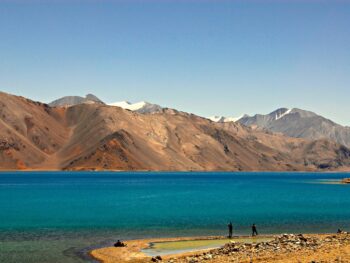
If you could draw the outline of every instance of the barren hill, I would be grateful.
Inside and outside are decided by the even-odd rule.
[[[0,169],[5,170],[30,169],[53,170],[193,170],[201,171],[208,170],[260,170],[344,170],[350,168],[350,150],[343,146],[327,140],[310,141],[251,129],[237,123],[218,123],[190,114],[168,109],[164,109],[157,113],[145,115],[115,107],[99,104],[82,104],[69,107],[52,107],[20,97],[0,92]]]
[[[84,97],[76,96],[66,96],[53,101],[49,103],[49,106],[53,107],[57,107],[66,106],[66,107],[76,105],[85,103],[88,104],[98,103],[99,104],[106,104],[103,102],[93,94],[88,94]]]

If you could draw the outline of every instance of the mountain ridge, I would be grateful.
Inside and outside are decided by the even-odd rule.
[[[346,146],[350,148],[350,127],[343,126],[332,121],[311,111],[308,111],[296,108],[291,109],[281,108],[266,115],[261,114],[257,114],[253,116],[245,116],[237,121],[241,124],[255,128],[261,128],[269,130],[269,131],[281,133],[287,136],[292,137],[308,139],[312,140],[319,139],[329,139]]]
[[[312,141],[256,130],[235,122],[217,123],[195,115],[171,109],[164,109],[152,114],[142,114],[117,107],[97,103],[76,105],[69,107],[51,107],[46,104],[29,100],[24,98],[0,92],[0,170],[113,170],[194,171],[313,171],[350,170],[350,150],[346,147],[325,139]]]
[[[84,103],[93,103],[106,104],[94,95],[92,94],[88,94],[84,97],[78,96],[65,96],[48,103],[49,106],[54,107],[64,106],[67,107],[76,105]]]

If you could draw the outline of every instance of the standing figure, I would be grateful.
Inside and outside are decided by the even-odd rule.
[[[232,238],[233,230],[233,226],[231,221],[228,225],[229,235],[229,236],[227,237]]]
[[[252,236],[257,236],[258,234],[257,229],[255,224],[253,224],[252,227]]]

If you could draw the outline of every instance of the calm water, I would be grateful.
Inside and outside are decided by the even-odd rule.
[[[89,260],[85,252],[92,248],[111,244],[117,239],[125,239],[151,237],[206,235],[225,235],[227,221],[233,221],[235,234],[250,234],[250,224],[256,223],[261,233],[308,232],[334,232],[339,228],[350,231],[350,185],[324,184],[322,182],[350,176],[350,174],[290,173],[111,173],[107,172],[55,173],[0,173],[0,262],[81,262]]]

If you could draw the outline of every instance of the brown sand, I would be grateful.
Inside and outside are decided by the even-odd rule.
[[[228,262],[259,262],[300,263],[320,262],[324,263],[329,262],[350,262],[350,244],[329,244],[325,243],[321,248],[313,249],[309,249],[307,248],[291,252],[280,252],[280,251],[273,253],[269,252],[263,253],[258,256],[252,255],[248,257],[239,253],[231,255],[220,255],[210,260],[205,260],[205,262],[225,263]],[[101,262],[111,263],[114,262],[135,262],[139,263],[150,262],[152,258],[139,251],[148,247],[150,242],[155,242],[185,240],[193,240],[193,238],[159,239],[139,240],[127,241],[128,248],[118,248],[110,247],[98,249],[91,251],[92,256]],[[192,256],[198,254],[198,252],[189,252],[189,253],[165,256],[163,257],[163,262],[167,262],[171,258],[176,260],[176,262],[188,262],[188,256]],[[320,238],[324,238],[328,235],[311,235]]]

